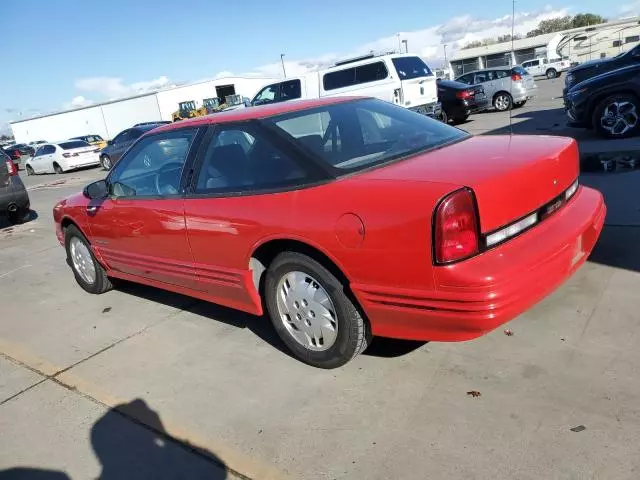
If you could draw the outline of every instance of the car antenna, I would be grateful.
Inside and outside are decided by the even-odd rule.
[[[511,59],[515,61],[514,40],[514,35],[515,13],[515,0],[512,0],[512,11],[511,34]],[[509,110],[509,135],[511,136],[513,135],[512,120],[512,115],[514,106],[513,103],[513,97],[512,93],[513,85],[513,78],[509,84],[509,89],[510,89],[509,93],[511,98],[511,104]]]

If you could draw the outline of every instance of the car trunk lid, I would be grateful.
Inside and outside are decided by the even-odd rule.
[[[579,172],[579,160],[577,144],[573,139],[548,136],[543,137],[525,136],[480,136],[470,138],[447,147],[415,156],[363,174],[362,179],[381,180],[414,180],[450,184],[452,189],[470,187],[475,194],[478,205],[482,234],[493,231],[533,212],[557,197],[575,181]]]

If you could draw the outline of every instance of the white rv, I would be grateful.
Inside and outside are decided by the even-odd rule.
[[[251,106],[301,99],[309,99],[333,96],[368,96],[378,98],[438,119],[441,113],[441,109],[437,96],[436,77],[420,57],[409,54],[391,54],[377,55],[371,54],[338,62],[334,66],[296,77],[292,77],[263,87],[250,102]]]

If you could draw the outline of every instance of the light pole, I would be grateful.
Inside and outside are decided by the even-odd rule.
[[[445,67],[448,68],[447,65],[448,65],[447,56],[447,44],[445,44],[443,45],[444,51]]]
[[[283,74],[284,78],[286,78],[286,74],[284,62],[283,57],[284,59],[285,54],[283,53],[282,52],[280,56],[281,58],[281,65],[282,63]]]
[[[405,49],[405,53],[408,53],[408,40],[404,39],[402,41],[403,45],[404,43]]]
[[[401,46],[400,33],[397,34],[398,44],[398,51],[400,54],[402,49]]]

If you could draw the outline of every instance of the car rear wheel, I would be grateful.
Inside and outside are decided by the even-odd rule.
[[[34,175],[35,173],[33,169],[30,165],[27,165],[26,167],[26,171],[28,176]]]
[[[68,262],[72,269],[77,282],[86,291],[93,294],[100,294],[112,289],[112,284],[104,269],[95,258],[93,254],[89,243],[84,236],[74,225],[70,225],[65,230],[65,246]]]
[[[438,117],[436,118],[439,120],[443,123],[447,124],[448,122],[449,117],[448,116],[444,109],[441,109],[441,111]]]
[[[513,102],[512,98],[510,94],[505,92],[500,92],[495,95],[493,103],[495,109],[499,111],[506,111],[511,109]]]
[[[464,123],[468,120],[469,116],[470,115],[464,115],[466,116],[462,116],[454,117],[452,118],[452,122],[455,126],[456,125]]]
[[[56,163],[53,164],[53,165],[55,173],[58,174],[63,174],[64,172],[60,165]]]
[[[104,155],[100,157],[100,161],[101,165],[104,170],[110,170],[112,166],[112,163],[110,157],[106,155]]]
[[[362,352],[367,347],[371,340],[370,328],[356,304],[350,298],[340,280],[321,264],[306,255],[294,252],[283,252],[276,257],[267,270],[264,291],[267,309],[275,329],[282,340],[297,358],[310,365],[326,369],[340,367]]]
[[[594,128],[603,136],[610,138],[626,138],[637,134],[640,130],[640,101],[636,96],[628,94],[618,94],[609,96],[599,103],[594,111],[592,120]]]

